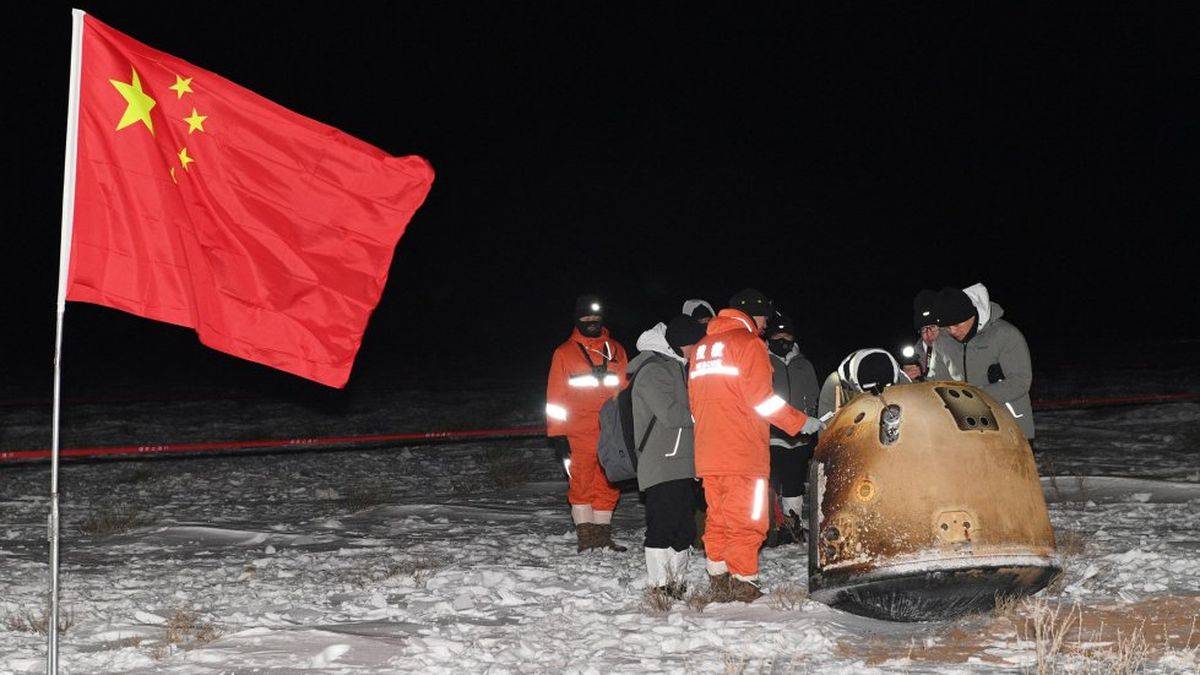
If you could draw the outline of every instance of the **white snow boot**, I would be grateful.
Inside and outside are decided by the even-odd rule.
[[[686,573],[689,550],[677,551],[670,548],[646,548],[645,553],[647,569],[647,585],[653,588],[661,588],[670,596],[676,599],[681,599],[686,592]]]
[[[663,587],[667,585],[669,575],[670,555],[673,551],[668,548],[648,548],[644,548],[647,570],[647,585],[653,588]]]

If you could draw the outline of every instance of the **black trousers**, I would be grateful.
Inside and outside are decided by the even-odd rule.
[[[792,449],[788,449],[774,446],[770,446],[770,473],[771,483],[779,493],[781,497],[796,497],[805,495],[809,461],[812,455],[813,445],[809,444]]]
[[[671,548],[677,551],[683,551],[690,547],[695,538],[694,501],[694,480],[690,478],[663,482],[653,486],[645,491],[645,511],[647,528],[644,546],[647,548]]]

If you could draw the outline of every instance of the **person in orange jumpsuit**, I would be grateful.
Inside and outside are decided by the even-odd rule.
[[[620,492],[608,481],[598,461],[599,411],[604,403],[615,396],[626,384],[627,356],[622,346],[610,336],[604,324],[604,306],[596,295],[584,295],[577,299],[574,313],[575,327],[567,341],[554,351],[547,387],[546,412],[548,442],[563,465],[569,480],[567,496],[577,533],[579,552],[594,549],[627,550],[613,542],[611,520]]]
[[[762,595],[758,581],[758,552],[768,530],[768,485],[770,470],[769,436],[771,424],[792,435],[817,433],[822,426],[819,421],[794,408],[773,392],[771,366],[766,345],[759,336],[773,310],[771,301],[759,292],[748,288],[732,297],[729,308],[722,310],[708,325],[705,338],[696,344],[689,369],[689,399],[695,423],[695,451],[696,473],[703,481],[708,507],[704,542],[711,588],[718,599],[752,601]]]

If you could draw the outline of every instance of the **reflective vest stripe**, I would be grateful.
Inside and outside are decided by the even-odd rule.
[[[786,402],[782,398],[777,395],[773,395],[756,406],[755,411],[760,415],[764,417],[769,417],[783,407]]]

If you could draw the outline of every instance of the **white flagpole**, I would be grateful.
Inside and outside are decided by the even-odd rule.
[[[73,224],[78,140],[83,27],[85,13],[81,10],[72,9],[72,35],[64,171],[58,290],[56,305],[56,329],[53,368],[53,388],[50,509],[48,538],[49,542],[49,614],[47,624],[47,673],[54,675],[58,673],[59,579],[59,445],[62,339]]]

